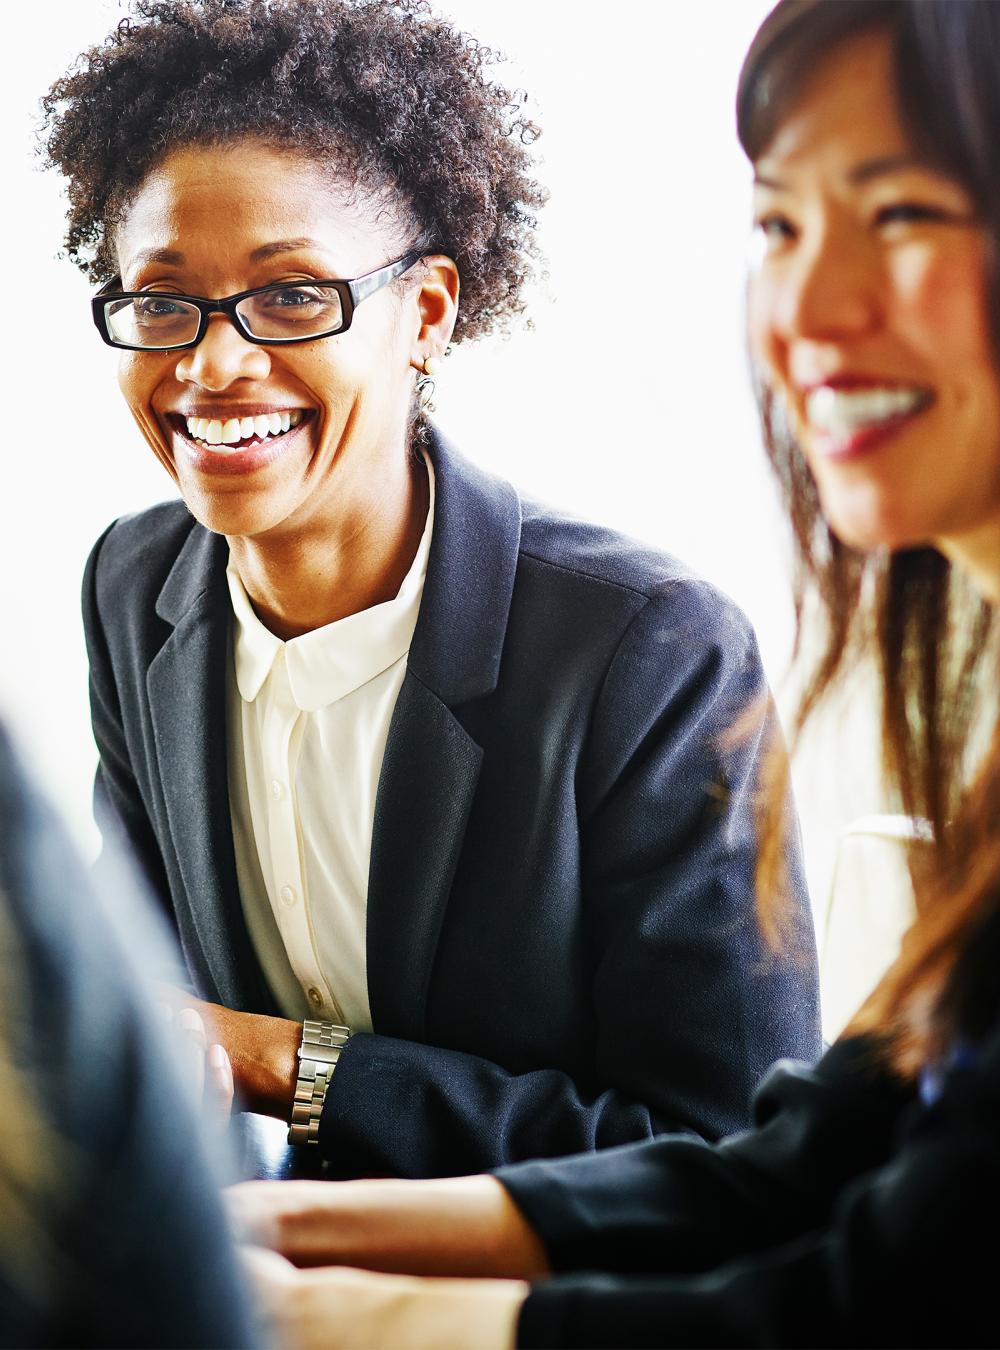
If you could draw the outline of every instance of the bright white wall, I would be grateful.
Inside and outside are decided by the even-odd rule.
[[[467,29],[514,59],[505,79],[530,91],[542,126],[541,173],[552,193],[541,236],[550,278],[533,305],[534,331],[456,352],[438,378],[438,419],[470,456],[532,492],[677,553],[734,596],[753,618],[773,681],[783,672],[791,629],[783,525],[759,445],[743,352],[742,289],[749,216],[749,174],[736,143],[731,107],[742,53],[768,5],[762,0],[623,0],[615,6],[583,0],[571,5],[522,0],[444,0],[441,7]],[[10,161],[5,167],[7,290],[18,296],[19,329],[6,326],[6,436],[0,560],[0,619],[4,634],[0,702],[81,840],[94,844],[88,797],[95,753],[89,731],[85,660],[78,611],[79,578],[89,546],[111,518],[169,496],[172,487],[141,441],[117,393],[114,356],[91,329],[87,284],[68,262],[58,259],[63,211],[58,184],[32,161],[30,122],[38,97],[82,47],[100,38],[124,12],[117,0],[46,0],[43,23],[4,73],[3,110]],[[829,869],[831,826],[856,810],[872,809],[870,775],[858,768],[868,744],[864,736],[847,798],[831,791],[833,742],[800,771],[800,799],[815,894],[822,898]]]

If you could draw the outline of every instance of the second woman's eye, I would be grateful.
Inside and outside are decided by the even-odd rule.
[[[756,217],[754,221],[754,233],[763,240],[768,252],[795,238],[796,232],[792,222],[784,215],[778,212],[765,212]]]
[[[957,219],[954,213],[944,208],[927,203],[915,202],[900,202],[879,208],[874,219],[877,226],[884,226],[929,223],[953,223]]]

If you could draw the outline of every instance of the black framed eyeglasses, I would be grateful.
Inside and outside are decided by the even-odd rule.
[[[94,320],[102,339],[110,346],[125,350],[155,351],[179,350],[196,346],[204,337],[211,314],[224,313],[247,341],[260,345],[292,344],[316,340],[345,332],[350,327],[355,310],[360,303],[413,266],[422,254],[412,251],[385,266],[352,280],[332,279],[266,285],[216,300],[161,291],[127,292],[115,288],[117,278],[102,289],[91,301]]]

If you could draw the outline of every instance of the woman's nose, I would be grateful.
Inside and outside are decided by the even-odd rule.
[[[785,274],[777,306],[777,322],[786,339],[834,340],[863,334],[878,322],[882,306],[879,291],[879,270],[869,242],[841,237],[827,229],[813,238],[803,240]]]
[[[219,313],[210,315],[204,336],[197,346],[183,353],[176,367],[177,378],[214,392],[222,391],[239,379],[263,379],[270,373],[271,357],[265,348],[247,341],[227,316]]]

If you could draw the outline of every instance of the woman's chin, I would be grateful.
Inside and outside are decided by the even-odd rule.
[[[897,551],[926,545],[933,536],[933,532],[926,524],[914,519],[911,503],[876,498],[859,501],[854,499],[849,502],[826,500],[822,502],[824,517],[835,536],[846,546],[865,553],[881,550]]]
[[[185,503],[197,522],[211,532],[232,537],[238,536],[251,537],[264,534],[276,528],[294,512],[296,502],[282,500],[278,494],[228,492],[224,493],[207,493],[182,482],[181,489]]]

